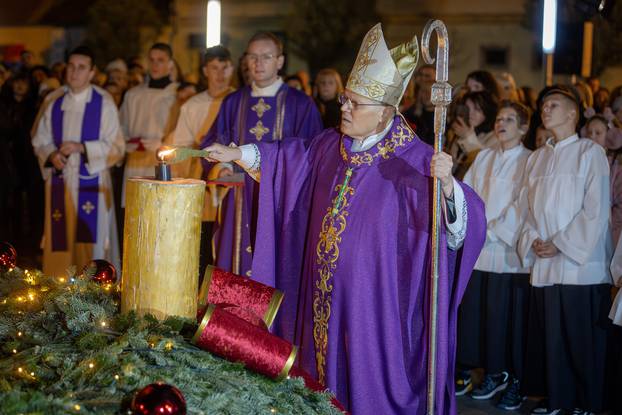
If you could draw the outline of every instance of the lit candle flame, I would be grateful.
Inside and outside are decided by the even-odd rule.
[[[161,150],[158,151],[157,156],[158,160],[162,162],[165,162],[169,156],[175,152],[175,148],[166,148],[166,147]]]

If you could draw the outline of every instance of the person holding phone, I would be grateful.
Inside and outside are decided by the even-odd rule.
[[[459,179],[463,178],[466,172],[474,160],[479,150],[493,146],[496,142],[493,129],[497,110],[497,101],[492,95],[485,91],[479,91],[466,93],[456,105],[456,116],[450,127],[453,136],[448,142],[448,149],[454,160],[454,175]]]

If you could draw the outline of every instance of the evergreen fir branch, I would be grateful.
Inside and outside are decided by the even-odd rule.
[[[301,379],[288,379],[278,382],[247,370],[239,363],[229,362],[197,348],[183,336],[195,322],[175,317],[160,321],[152,316],[139,316],[135,313],[119,314],[117,293],[108,291],[72,270],[65,281],[45,276],[39,272],[15,269],[7,273],[0,274],[0,398],[3,402],[3,414],[100,414],[121,413],[137,389],[156,381],[163,381],[179,388],[187,400],[189,414],[267,414],[273,409],[279,414],[339,414],[330,402],[330,395],[308,390]]]

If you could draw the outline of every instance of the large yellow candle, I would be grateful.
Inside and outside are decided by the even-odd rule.
[[[195,318],[197,311],[198,276],[201,222],[205,190],[205,181],[190,179],[175,179],[171,181],[161,181],[144,178],[130,178],[127,183],[122,276],[121,312],[136,310],[141,314],[150,313],[160,319],[172,315]]]

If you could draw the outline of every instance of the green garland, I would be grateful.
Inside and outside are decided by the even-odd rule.
[[[246,370],[241,364],[231,363],[197,348],[186,340],[192,321],[179,318],[170,318],[161,322],[151,316],[140,317],[133,313],[118,314],[118,293],[113,289],[101,287],[71,270],[66,280],[48,277],[37,271],[24,271],[17,268],[0,274],[0,414],[103,414],[126,413],[133,393],[149,383],[160,381],[177,386],[185,396],[190,414],[340,414],[331,404],[329,394],[311,392],[298,377],[277,382]]]

